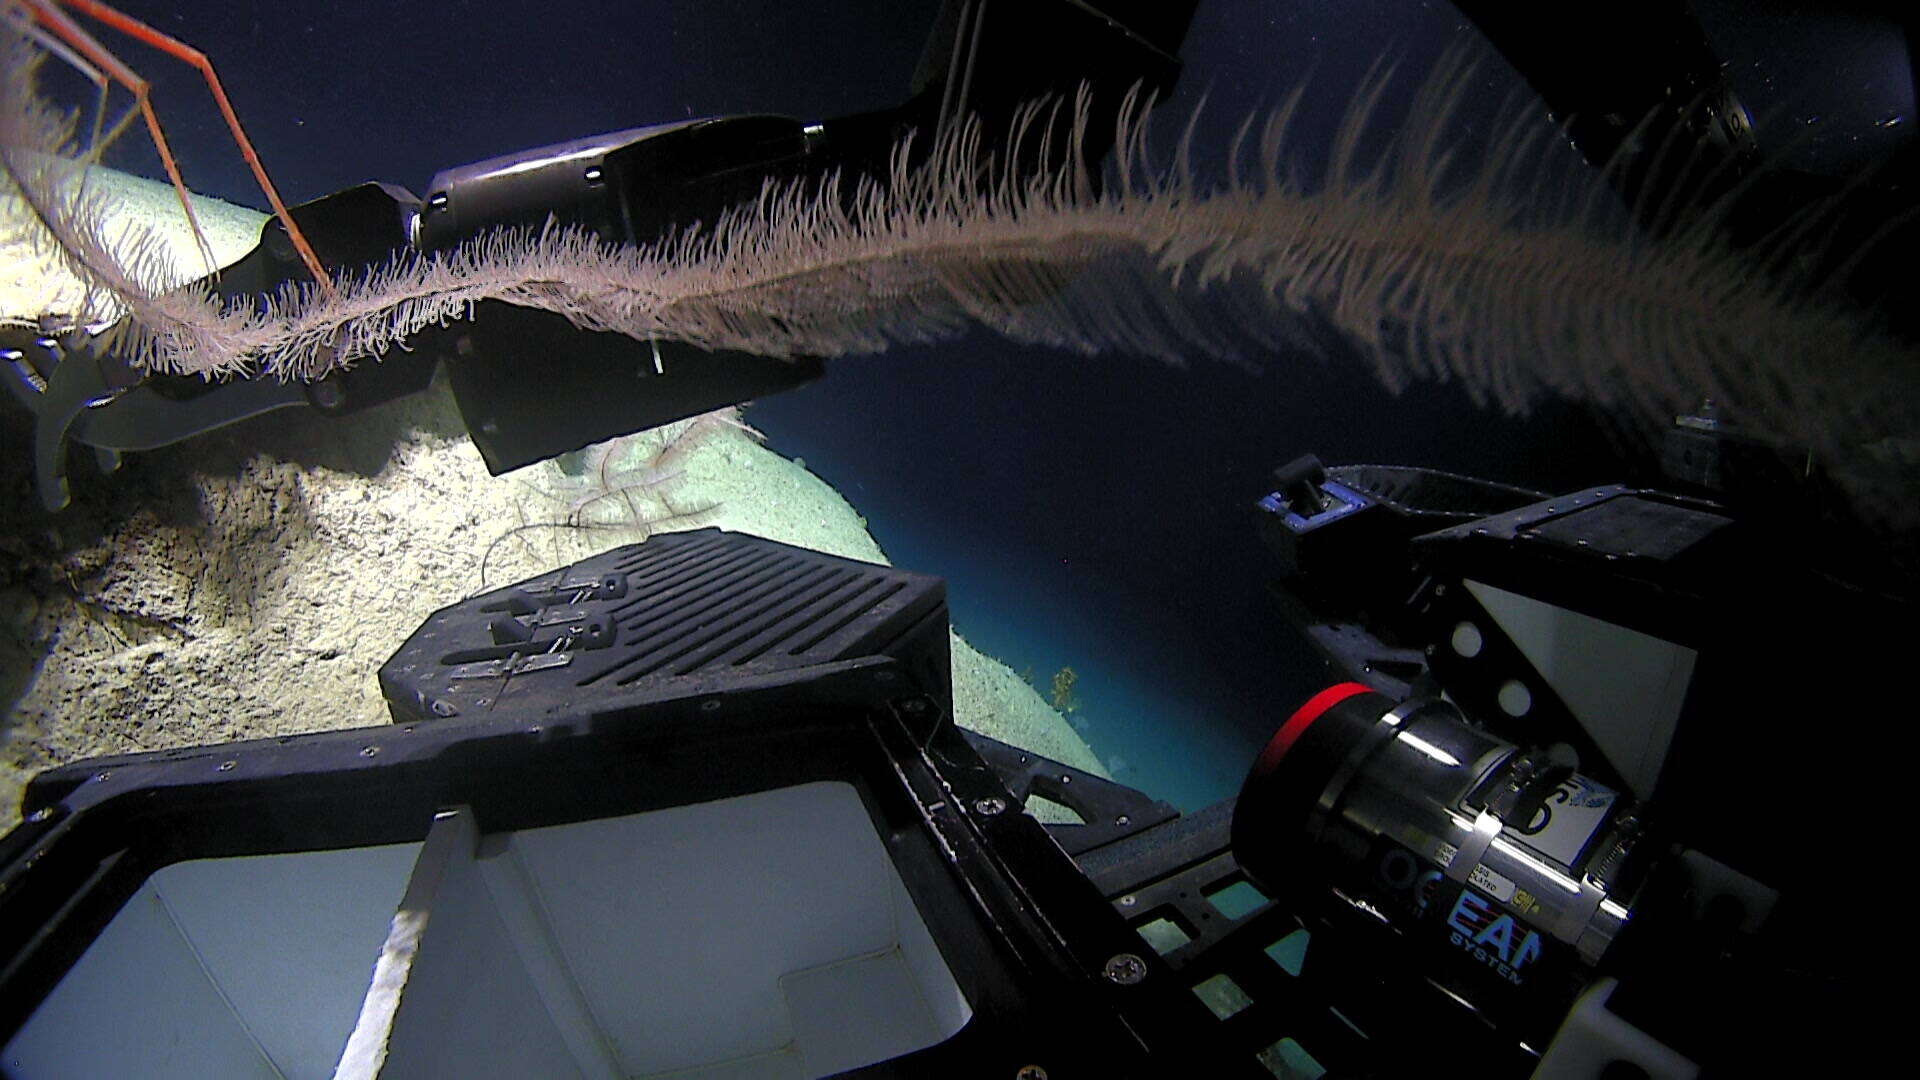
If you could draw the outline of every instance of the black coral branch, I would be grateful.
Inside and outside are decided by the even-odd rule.
[[[1179,359],[1201,354],[1252,359],[1330,327],[1360,349],[1392,386],[1418,377],[1456,379],[1478,398],[1517,411],[1549,392],[1612,407],[1651,425],[1704,397],[1815,447],[1913,431],[1920,400],[1911,347],[1800,281],[1774,273],[1778,252],[1735,252],[1713,230],[1711,213],[1656,240],[1596,220],[1579,199],[1557,220],[1510,201],[1513,173],[1542,128],[1517,127],[1494,162],[1461,175],[1445,144],[1465,66],[1455,61],[1431,76],[1386,152],[1368,157],[1358,149],[1380,106],[1384,76],[1358,88],[1322,174],[1305,183],[1285,170],[1294,100],[1260,126],[1252,167],[1204,189],[1179,156],[1170,168],[1153,165],[1141,106],[1122,110],[1113,175],[1100,186],[1076,167],[1025,176],[984,152],[980,130],[962,124],[921,159],[902,145],[889,177],[768,187],[756,202],[659,246],[625,250],[573,230],[498,232],[444,254],[408,259],[341,287],[333,299],[293,288],[261,306],[221,309],[197,297],[157,296],[135,310],[138,360],[154,370],[220,375],[263,372],[304,380],[385,351],[421,328],[461,317],[486,298],[558,312],[585,328],[777,355],[834,355],[944,338],[981,323],[1013,337],[1091,352],[1117,349]],[[1029,110],[1011,141],[1085,138],[1086,108]]]

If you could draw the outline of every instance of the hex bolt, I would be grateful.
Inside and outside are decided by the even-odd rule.
[[[974,808],[977,813],[984,816],[991,816],[1001,814],[1006,808],[1006,802],[996,797],[988,797],[977,800],[974,804]]]
[[[1135,985],[1143,981],[1147,974],[1147,966],[1139,956],[1129,953],[1122,953],[1114,956],[1106,962],[1103,972],[1104,977],[1112,983],[1125,986]]]

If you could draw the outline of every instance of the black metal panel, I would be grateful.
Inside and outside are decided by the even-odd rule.
[[[945,583],[938,578],[823,554],[759,538],[711,529],[663,534],[443,608],[430,617],[380,670],[380,682],[396,723],[500,713],[539,715],[706,694],[746,679],[863,657],[893,656],[950,707]]]
[[[495,475],[612,437],[646,429],[762,397],[812,381],[825,372],[817,357],[774,358],[733,351],[705,351],[676,341],[640,342],[621,334],[582,332],[558,314],[489,301],[478,304],[471,319],[414,335],[409,347],[438,351],[447,362],[450,384],[470,437]]]
[[[1179,817],[1178,811],[1171,805],[1113,781],[974,732],[962,732],[971,746],[995,771],[1017,801],[1023,804],[1033,794],[1070,808],[1082,819],[1081,823],[1048,823],[1048,831],[1067,854],[1076,857]]]
[[[1621,485],[1607,485],[1546,499],[1512,511],[1427,534],[1414,541],[1411,548],[1435,577],[1473,579],[1692,647],[1712,632],[1716,611],[1704,598],[1739,593],[1755,569],[1751,547],[1728,549],[1739,530],[1722,509],[1704,501]]]

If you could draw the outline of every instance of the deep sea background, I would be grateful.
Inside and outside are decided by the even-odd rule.
[[[1423,464],[1553,491],[1642,477],[1646,462],[1612,445],[1575,405],[1549,403],[1525,418],[1496,414],[1447,384],[1420,383],[1392,394],[1353,356],[1274,354],[1256,371],[1198,359],[1184,369],[1128,356],[1086,357],[1017,346],[980,331],[950,344],[832,361],[824,381],[753,405],[747,416],[782,454],[800,458],[848,497],[896,565],[945,576],[958,631],[1046,691],[1054,672],[1070,666],[1078,676],[1073,722],[1118,778],[1189,811],[1232,794],[1259,745],[1319,681],[1315,660],[1266,597],[1273,566],[1254,532],[1252,509],[1274,467],[1308,451],[1328,462]],[[236,0],[126,0],[125,10],[207,51],[289,203],[379,178],[421,193],[436,170],[583,135],[685,117],[767,111],[820,120],[901,101],[938,5],[934,0],[703,0],[312,4],[274,5]],[[1410,86],[1446,47],[1478,36],[1447,3],[1412,0],[1205,0],[1188,35],[1180,91],[1159,113],[1175,129],[1207,98],[1195,145],[1223,147],[1246,112],[1270,106],[1311,75],[1298,139],[1309,169],[1352,89],[1382,56],[1395,62]],[[265,208],[191,71],[134,45],[122,54],[150,77],[191,187]],[[1481,68],[1473,106],[1491,109],[1519,86],[1497,60]],[[125,166],[157,176],[131,137]]]

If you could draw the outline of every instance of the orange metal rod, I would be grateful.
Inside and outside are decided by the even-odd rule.
[[[121,83],[132,93],[146,123],[210,273],[217,271],[213,254],[205,239],[192,207],[188,191],[157,118],[150,105],[147,81],[134,72],[76,23],[55,8],[40,4],[29,4],[27,8],[45,27],[47,32],[92,63],[102,76]]]
[[[237,144],[292,243],[323,292],[331,299],[336,292],[330,277],[285,206],[243,128],[208,57],[200,51],[97,0],[53,0],[194,66],[202,73]],[[87,52],[88,46],[104,55],[104,60],[88,52],[89,58],[107,69],[126,73],[122,81],[136,94],[170,177],[179,189],[185,188],[148,100],[146,81],[133,74],[69,22],[69,26],[83,39],[71,44]]]

